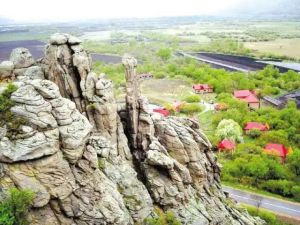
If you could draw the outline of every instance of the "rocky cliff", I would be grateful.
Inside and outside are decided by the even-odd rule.
[[[48,225],[136,224],[140,224],[145,218],[153,215],[154,206],[166,210],[172,210],[183,223],[199,225],[203,224],[264,224],[261,220],[252,217],[230,204],[223,192],[220,183],[220,168],[212,151],[210,142],[201,131],[198,124],[190,119],[171,117],[165,118],[149,111],[147,100],[140,94],[138,78],[136,74],[137,61],[129,55],[123,57],[126,82],[126,107],[118,106],[113,96],[112,83],[102,74],[96,74],[91,71],[91,57],[81,46],[78,38],[65,34],[54,34],[46,47],[44,58],[35,62],[28,50],[23,48],[13,50],[10,60],[0,63],[0,79],[5,80],[12,80],[18,88],[10,97],[16,104],[10,109],[16,118],[22,118],[23,123],[19,125],[17,131],[11,132],[7,126],[1,127],[0,138],[0,191],[5,193],[10,187],[28,188],[35,192],[35,198],[30,214],[31,224]]]

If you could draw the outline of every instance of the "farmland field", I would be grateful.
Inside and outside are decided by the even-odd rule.
[[[263,53],[270,53],[275,54],[286,55],[291,57],[300,58],[300,38],[294,38],[292,39],[277,39],[273,41],[255,42],[249,42],[245,43],[245,46],[258,52]]]
[[[193,93],[191,87],[192,85],[187,82],[182,80],[164,79],[154,79],[150,80],[146,80],[142,82],[141,87],[142,94],[149,98],[150,101],[154,103],[163,104],[168,102],[172,102],[176,100],[181,100],[183,96]]]

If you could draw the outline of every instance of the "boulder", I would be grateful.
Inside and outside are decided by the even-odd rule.
[[[32,66],[28,68],[27,68],[24,74],[25,79],[31,80],[40,79],[44,79],[44,73],[41,67],[37,66]]]
[[[11,77],[13,73],[14,66],[13,62],[9,61],[4,61],[0,63],[0,80],[8,78],[12,78]]]
[[[28,49],[24,48],[17,48],[12,50],[10,57],[10,61],[14,64],[14,68],[17,69],[23,68],[27,68],[33,65],[34,64],[34,60],[31,54]]]
[[[68,40],[68,36],[65,34],[56,33],[50,36],[50,44],[57,45],[61,45],[66,44]]]
[[[69,35],[68,39],[68,43],[71,45],[80,45],[78,44],[82,43],[82,40],[77,37],[70,35]]]

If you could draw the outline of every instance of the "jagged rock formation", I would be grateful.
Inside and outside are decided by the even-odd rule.
[[[20,48],[13,51],[10,61],[0,64],[0,79],[13,79],[18,88],[10,97],[17,104],[10,109],[15,116],[25,118],[26,124],[21,125],[17,133],[7,138],[6,127],[0,129],[0,190],[5,191],[12,187],[29,188],[36,193],[33,208],[30,212],[31,224],[60,225],[71,225],[114,224],[125,225],[141,222],[152,213],[155,206],[174,211],[184,224],[264,224],[261,220],[250,217],[246,212],[241,212],[228,204],[219,182],[220,168],[212,151],[210,142],[199,129],[199,125],[193,120],[173,117],[164,118],[149,112],[147,100],[141,96],[138,85],[138,78],[135,71],[138,62],[132,57],[127,55],[122,59],[126,72],[126,108],[118,107],[113,96],[112,84],[103,74],[97,75],[91,71],[91,61],[89,55],[82,49],[79,38],[64,34],[56,34],[51,37],[43,59],[35,63],[27,49]]]

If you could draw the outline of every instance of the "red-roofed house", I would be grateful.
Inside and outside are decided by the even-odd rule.
[[[260,102],[256,95],[254,91],[246,90],[236,90],[238,91],[234,91],[234,97],[240,100],[247,102],[249,107],[252,108],[256,109],[260,107]]]
[[[201,94],[206,93],[212,93],[213,91],[213,87],[207,84],[199,84],[191,86],[193,87],[195,93],[203,93]]]
[[[263,151],[268,154],[273,155],[279,156],[281,159],[281,163],[284,163],[285,161],[285,159],[289,151],[284,145],[275,143],[267,143]]]
[[[232,151],[234,150],[236,146],[235,142],[232,141],[228,139],[224,139],[220,142],[219,142],[218,146],[217,146],[220,152],[221,151],[227,150]]]
[[[155,108],[157,109],[153,109],[153,113],[154,112],[158,113],[164,116],[165,117],[169,116],[170,114],[169,110],[168,110],[164,108]]]
[[[244,125],[244,130],[246,133],[250,131],[251,130],[252,130],[256,129],[261,131],[265,131],[269,130],[269,128],[268,124],[265,124],[257,122],[247,122],[245,126]]]

